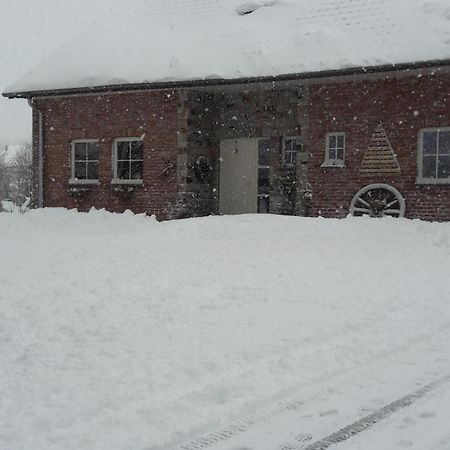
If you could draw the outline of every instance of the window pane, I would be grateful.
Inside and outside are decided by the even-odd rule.
[[[444,132],[440,132],[439,135],[439,153],[442,154],[450,154],[450,131],[446,131]]]
[[[441,156],[439,157],[438,168],[438,178],[446,178],[450,177],[450,155],[444,155],[446,156]]]
[[[330,148],[329,151],[329,160],[335,160],[337,157],[337,152],[335,148]]]
[[[98,158],[98,143],[96,142],[89,142],[87,146],[87,159],[92,160],[97,160]]]
[[[302,144],[298,141],[297,141],[293,143],[293,150],[297,153],[301,153],[302,151]]]
[[[142,160],[143,158],[143,142],[141,141],[132,141],[134,142],[130,142],[131,152],[131,159],[136,160]]]
[[[424,156],[423,161],[423,171],[422,176],[426,178],[436,178],[436,157],[434,156]]]
[[[130,144],[129,142],[121,141],[122,142],[117,142],[117,159],[120,160],[129,160],[130,158]]]
[[[423,135],[423,153],[424,155],[431,154],[436,154],[437,150],[437,132],[433,131],[431,132],[424,132]]]
[[[139,162],[132,162],[131,165],[131,179],[138,180],[142,179],[143,177],[143,162],[141,161],[137,161]]]
[[[339,160],[344,160],[344,150],[343,148],[339,148],[338,150],[337,148],[336,154],[336,158]]]
[[[284,159],[285,164],[292,165],[290,164],[295,164],[296,160],[296,152],[289,151],[288,153],[286,150],[285,155],[285,161]]]
[[[117,164],[117,178],[120,179],[130,179],[130,163],[127,161],[119,161]]]
[[[344,137],[343,135],[339,135],[338,137],[337,135],[337,147],[342,148],[344,148]]]
[[[87,156],[87,144],[85,143],[75,143],[74,146],[74,155],[75,161],[81,161],[86,160]]]
[[[336,148],[337,144],[337,140],[336,135],[332,135],[330,136],[329,137],[329,148]]]
[[[87,178],[90,180],[97,180],[98,178],[98,163],[96,162],[89,162],[87,166]]]
[[[297,154],[301,152],[302,148],[302,145],[299,138],[294,138],[292,139],[286,139],[284,142],[284,163],[290,165],[295,165],[297,160]]]
[[[74,178],[79,180],[83,180],[86,179],[86,163],[84,162],[76,162],[74,166]]]

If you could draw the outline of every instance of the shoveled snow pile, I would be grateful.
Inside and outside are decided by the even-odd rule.
[[[340,69],[354,67],[418,62],[450,58],[450,9],[448,1],[440,0],[255,0],[128,0],[116,6],[112,12],[90,26],[5,91],[16,92],[59,89],[148,82],[160,82],[215,78],[230,79],[244,77],[269,76]]]
[[[0,393],[0,448],[10,450],[173,450],[180,444],[317,383],[395,353],[450,324],[449,287],[450,225],[391,219],[376,220],[362,219],[331,220],[268,216],[219,217],[159,223],[154,219],[131,214],[113,215],[99,210],[86,214],[57,210],[40,210],[23,215],[0,213]]]

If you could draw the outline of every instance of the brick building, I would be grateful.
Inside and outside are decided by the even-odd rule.
[[[84,78],[66,57],[88,49],[76,40],[3,95],[12,98],[28,98],[33,112],[35,206],[78,208],[83,211],[94,207],[119,212],[129,209],[167,219],[215,214],[270,213],[311,216],[343,217],[347,215],[402,216],[431,220],[450,221],[450,31],[450,9],[431,9],[423,0],[388,2],[381,0],[343,0],[339,2],[316,1],[306,12],[295,5],[286,13],[278,2],[236,3],[231,15],[224,0],[217,0],[207,6],[199,0],[193,0],[190,10],[167,16],[166,12],[180,0],[167,0],[153,19],[163,23],[162,32],[173,31],[172,20],[182,22],[180,34],[186,29],[219,34],[222,40],[209,43],[213,50],[193,38],[192,49],[204,54],[191,71],[190,59],[159,59],[154,48],[147,49],[149,60],[163,68],[157,76],[150,76],[151,68],[144,64],[131,76],[115,72],[115,65],[123,55],[107,54],[96,69],[87,69]],[[260,25],[286,16],[296,27],[301,16],[321,29],[329,25],[330,18],[347,27],[349,39],[325,39],[316,31],[291,31],[289,43],[282,41],[271,47],[279,31],[274,24],[261,40]],[[238,22],[238,30],[247,33],[249,24],[257,26],[244,52],[239,50],[229,33],[230,42],[222,43],[226,27],[231,26],[223,17]],[[277,51],[289,57],[264,70],[264,64],[277,59]],[[165,36],[169,56],[177,53],[170,36]],[[384,7],[375,23],[369,7]],[[311,44],[306,54],[295,40],[302,38]],[[346,56],[355,51],[356,41],[362,54],[351,61]],[[212,76],[210,66],[223,68],[223,76]],[[425,28],[420,38],[415,31],[419,23]],[[225,27],[218,33],[213,27],[223,22]],[[259,56],[260,49],[267,49],[268,56]],[[256,54],[255,61],[248,62],[249,54]],[[297,54],[300,63],[291,62]],[[95,45],[91,57],[97,57]]]

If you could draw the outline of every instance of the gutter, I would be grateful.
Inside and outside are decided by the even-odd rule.
[[[228,79],[219,78],[215,79],[201,79],[182,81],[150,82],[111,85],[89,86],[73,88],[9,92],[2,93],[3,96],[11,99],[16,98],[27,98],[57,96],[99,93],[106,93],[130,91],[145,90],[155,90],[198,87],[219,86],[242,84],[264,83],[313,79],[388,72],[397,71],[406,71],[418,69],[425,69],[446,67],[450,67],[450,59],[445,59],[441,60],[435,60],[397,64],[392,64],[363,67],[356,67],[344,69],[309,72],[271,76],[248,77]]]
[[[44,208],[44,194],[43,183],[44,179],[43,175],[44,157],[43,153],[44,145],[43,115],[42,111],[38,109],[33,105],[33,101],[29,98],[28,102],[31,108],[37,112],[38,118],[38,138],[37,159],[38,157],[37,166],[38,173],[37,192],[38,190],[36,208]]]

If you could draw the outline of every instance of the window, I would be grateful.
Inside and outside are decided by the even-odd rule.
[[[87,140],[77,140],[72,142],[71,175],[70,183],[94,183],[98,182],[98,140]]]
[[[258,213],[269,213],[270,207],[270,192],[271,188],[270,177],[270,165],[271,143],[270,139],[261,139],[258,143],[258,205],[257,209]]]
[[[284,166],[289,167],[295,166],[297,158],[297,153],[300,153],[302,150],[302,142],[300,137],[284,137],[283,142],[283,146],[282,157]]]
[[[418,182],[431,183],[450,183],[450,127],[445,128],[441,128],[421,130],[419,138],[418,159],[418,167],[419,171]]]
[[[143,142],[141,138],[121,138],[115,140],[114,147],[114,178],[113,182],[118,183],[141,184],[143,179]]]
[[[345,149],[345,133],[341,132],[333,132],[326,135],[325,161],[322,165],[322,167],[344,167]]]

